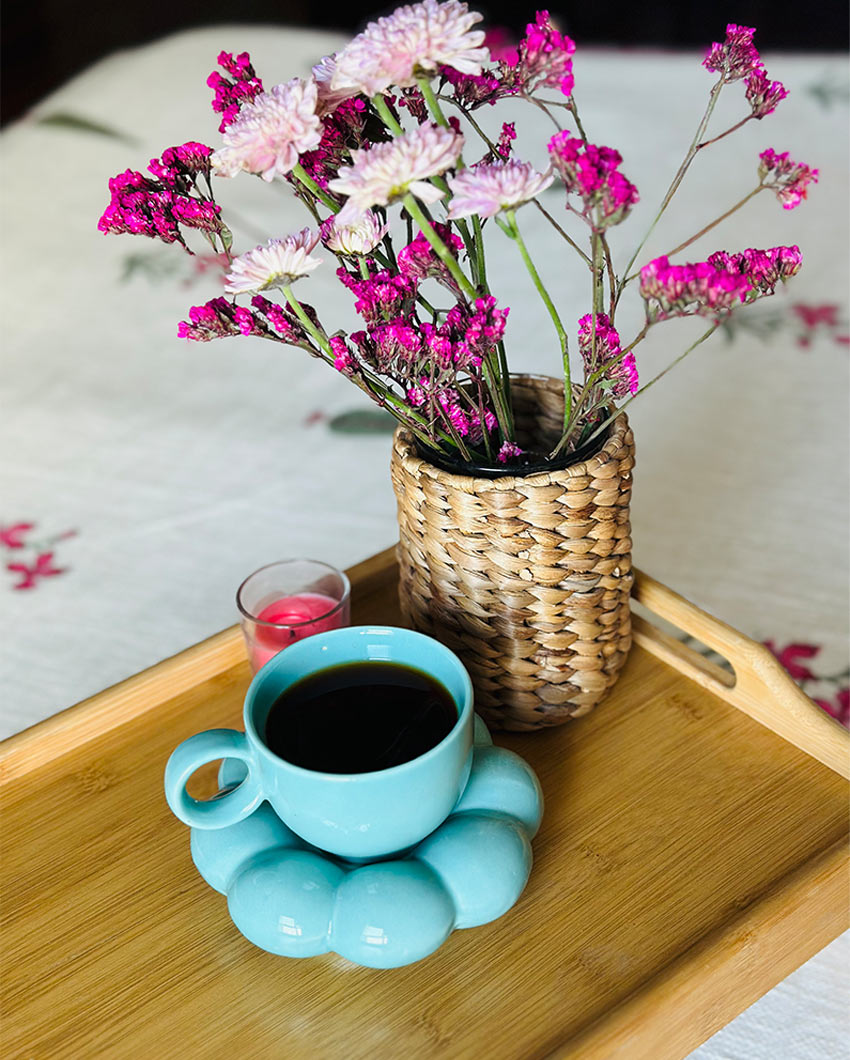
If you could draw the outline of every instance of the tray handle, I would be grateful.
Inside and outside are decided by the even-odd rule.
[[[797,686],[768,649],[700,609],[661,583],[636,569],[633,597],[650,611],[697,639],[722,656],[731,664],[734,674],[729,672],[638,615],[633,615],[633,634],[635,642],[819,761],[846,779],[850,779],[850,733],[821,709]]]

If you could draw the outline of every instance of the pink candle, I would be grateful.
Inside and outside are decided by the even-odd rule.
[[[342,627],[345,610],[339,606],[340,601],[321,593],[303,592],[276,600],[264,607],[257,616],[257,623],[253,629],[253,642],[250,650],[252,666],[255,671],[275,655],[292,643],[305,637]],[[276,625],[263,625],[264,621]]]

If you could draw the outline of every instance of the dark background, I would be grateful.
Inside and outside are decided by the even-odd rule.
[[[355,31],[369,18],[393,8],[378,1],[341,8],[311,0],[146,0],[140,3],[105,0],[8,0],[2,5],[2,54],[0,58],[1,121],[11,121],[49,92],[99,58],[119,48],[140,44],[188,27],[228,22],[276,23]],[[803,5],[797,0],[715,0],[645,0],[641,2],[618,0],[575,0],[568,6],[552,0],[550,10],[561,28],[582,45],[599,44],[707,47],[714,40],[722,40],[727,22],[758,27],[755,42],[761,51],[779,50],[840,51],[850,46],[847,0],[817,0]],[[525,22],[534,17],[534,0],[526,4],[502,2],[472,3],[470,7],[483,13],[490,24],[506,26],[520,36]]]

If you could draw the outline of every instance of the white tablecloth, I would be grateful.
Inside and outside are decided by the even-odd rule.
[[[221,290],[210,262],[143,239],[101,236],[95,225],[108,199],[106,178],[189,139],[219,142],[205,81],[219,50],[249,50],[267,86],[301,73],[339,42],[328,35],[269,27],[222,27],[183,34],[106,59],[55,93],[2,135],[2,371],[0,375],[0,736],[14,732],[188,646],[235,621],[233,591],[248,571],[280,557],[309,554],[344,567],[394,542],[397,530],[388,472],[389,434],[337,434],[328,424],[337,413],[369,407],[346,381],[297,350],[247,338],[192,345],[176,339],[176,321]],[[847,399],[848,331],[846,64],[840,57],[765,56],[771,74],[793,90],[774,116],[719,144],[698,161],[644,255],[663,253],[748,191],[755,183],[756,157],[768,145],[820,168],[820,182],[802,208],[785,212],[767,192],[692,249],[695,261],[716,249],[798,243],[805,269],[782,294],[747,311],[729,336],[717,336],[631,408],[639,452],[633,514],[636,563],[707,609],[773,647],[807,690],[836,714],[847,713]],[[578,50],[575,90],[590,139],[619,148],[625,173],[642,191],[642,204],[613,240],[621,266],[645,226],[697,123],[711,80],[697,55]],[[693,1054],[701,1060],[846,1056],[841,1022],[850,948],[844,936]],[[508,340],[513,369],[558,373],[552,334],[510,248],[493,231],[489,250],[492,287],[512,307]],[[247,177],[226,186],[220,199],[238,211],[237,251],[306,223],[293,199]],[[520,220],[567,321],[588,309],[583,269],[551,251],[545,221],[528,209]],[[658,327],[637,358],[646,379],[700,332],[693,321]],[[352,323],[350,301],[327,268],[303,293],[327,318]],[[520,117],[519,153],[541,162],[548,130],[535,113],[511,103],[496,119]],[[717,127],[743,113],[742,89],[727,89]],[[642,309],[633,295],[630,324],[638,323]]]

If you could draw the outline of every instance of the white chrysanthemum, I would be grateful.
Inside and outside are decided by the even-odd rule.
[[[372,22],[337,55],[332,84],[334,90],[351,89],[373,96],[391,86],[406,87],[415,84],[417,72],[433,73],[441,65],[447,65],[465,74],[480,75],[482,63],[489,62],[489,51],[484,45],[485,31],[470,28],[484,16],[469,11],[466,3],[452,0],[439,4],[438,0],[423,0],[415,5],[399,7],[390,15]]]
[[[475,214],[482,218],[491,217],[505,209],[511,209],[531,200],[554,181],[554,176],[550,171],[540,174],[530,164],[513,160],[483,164],[464,170],[447,181],[453,196],[449,208],[448,217],[454,220]]]
[[[287,286],[314,270],[323,260],[310,255],[318,241],[318,233],[307,228],[282,240],[272,239],[265,245],[258,246],[233,260],[226,281],[225,292],[233,295],[261,291],[269,288]]]
[[[389,224],[382,224],[378,215],[371,211],[368,211],[351,224],[340,224],[337,216],[329,218],[322,224],[321,233],[322,241],[328,249],[345,255],[365,255],[371,252],[380,242],[389,230]]]
[[[332,80],[336,71],[336,53],[324,57],[312,67],[312,76],[317,88],[318,101],[316,110],[320,117],[333,112],[340,104],[353,97],[360,94],[361,90],[354,86],[344,87],[337,90],[332,87]]]
[[[425,203],[432,203],[443,197],[443,192],[427,182],[428,178],[443,173],[457,162],[463,147],[463,134],[431,123],[426,123],[390,141],[352,152],[353,166],[341,167],[337,177],[329,182],[329,190],[349,197],[338,217],[338,224],[350,224],[374,205],[384,206],[404,196],[408,191]]]
[[[275,176],[288,174],[297,163],[300,154],[317,148],[321,139],[322,128],[317,113],[317,86],[315,82],[295,78],[260,95],[242,106],[238,115],[223,133],[224,146],[211,157],[217,176],[232,177],[242,171],[261,175],[269,183]]]

